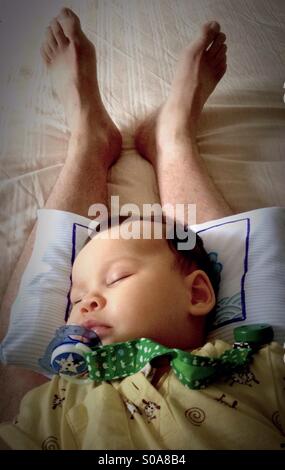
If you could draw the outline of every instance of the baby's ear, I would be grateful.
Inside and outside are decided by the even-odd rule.
[[[204,271],[200,270],[196,270],[189,274],[186,278],[187,285],[189,290],[189,312],[193,315],[198,316],[202,316],[207,314],[214,308],[216,301],[215,294],[211,283],[207,275]]]

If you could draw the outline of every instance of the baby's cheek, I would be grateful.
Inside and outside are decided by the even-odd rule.
[[[78,317],[77,311],[75,307],[74,306],[71,310],[67,321],[66,324],[77,323]]]

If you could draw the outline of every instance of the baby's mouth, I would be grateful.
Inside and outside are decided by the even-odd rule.
[[[100,339],[106,335],[110,331],[111,327],[105,324],[99,322],[93,319],[88,319],[83,322],[82,325],[84,328],[89,329],[95,332],[100,338]]]

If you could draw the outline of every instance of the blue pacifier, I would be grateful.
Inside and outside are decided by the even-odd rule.
[[[48,346],[43,357],[38,361],[41,367],[50,373],[54,374],[63,375],[69,377],[74,377],[81,378],[86,376],[88,370],[85,358],[85,354],[92,351],[91,347],[99,346],[102,344],[98,335],[93,331],[77,325],[66,325],[68,326],[63,326],[56,330],[56,335]]]

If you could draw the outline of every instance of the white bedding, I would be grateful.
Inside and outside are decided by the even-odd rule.
[[[39,48],[45,27],[61,6],[70,6],[80,16],[84,30],[97,47],[99,81],[105,105],[119,127],[124,130],[124,145],[122,157],[110,172],[109,181],[110,194],[119,194],[121,202],[159,202],[153,168],[134,151],[132,135],[135,121],[160,104],[167,96],[179,52],[195,35],[203,22],[213,19],[220,21],[228,39],[228,71],[207,104],[199,131],[200,151],[215,181],[235,211],[239,212],[267,206],[285,206],[285,105],[283,101],[285,74],[285,2],[281,0],[107,0],[48,1],[42,0],[2,0],[0,11],[0,102],[1,106],[0,137],[0,160],[1,178],[0,189],[1,213],[0,244],[1,248],[0,299],[3,295],[12,271],[35,221],[37,208],[42,208],[64,162],[68,139],[68,131],[61,106],[52,92],[50,78],[40,57]]]

